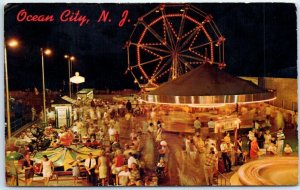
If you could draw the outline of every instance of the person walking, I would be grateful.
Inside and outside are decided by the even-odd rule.
[[[201,126],[201,120],[200,122],[199,117],[196,117],[196,121],[195,119],[194,124],[195,132],[200,132]]]
[[[74,180],[73,182],[74,186],[76,186],[78,181],[78,179],[80,176],[80,167],[81,157],[79,156],[77,156],[76,160],[73,162],[72,167],[72,175]]]
[[[132,105],[129,99],[126,104],[127,111],[131,113],[132,109]]]
[[[32,183],[34,174],[34,170],[33,166],[34,162],[31,160],[30,159],[30,155],[28,154],[26,154],[25,159],[23,165],[23,167],[25,171],[25,186],[30,186]]]
[[[105,156],[104,155],[104,151],[105,150],[101,151],[98,159],[98,164],[99,178],[100,182],[101,180],[101,185],[104,186],[105,186],[105,182],[107,178],[107,170],[108,172],[107,164],[107,160]]]
[[[214,151],[214,150],[213,146],[211,149],[210,147],[210,151],[207,155],[206,153],[204,168],[204,172],[206,183],[208,186],[212,186],[213,184],[213,180],[214,170],[216,166],[216,163],[217,159],[216,155]]]
[[[47,186],[48,186],[49,182],[50,179],[53,174],[54,170],[54,166],[52,162],[47,156],[48,155],[43,155],[43,160],[41,164],[40,173],[44,174],[43,175],[44,181],[44,185]]]
[[[229,148],[227,144],[224,140],[223,138],[222,141],[222,142],[220,146],[222,158],[226,172],[230,172],[232,171],[231,168],[231,161],[228,155],[229,153]]]
[[[93,155],[94,154],[90,153],[88,158],[85,160],[85,164],[84,164],[86,169],[87,175],[87,180],[90,185],[95,186],[97,185],[97,180],[95,178],[95,173],[96,161],[94,157],[93,159]]]
[[[258,138],[254,137],[251,143],[250,153],[250,157],[251,159],[255,159],[258,158],[259,147],[258,144],[257,139]]]

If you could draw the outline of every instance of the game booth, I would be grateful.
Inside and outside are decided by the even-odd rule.
[[[64,126],[70,127],[72,124],[72,116],[71,118],[72,110],[72,105],[76,102],[75,100],[71,101],[63,97],[55,101],[51,105],[52,108],[54,108],[55,114],[55,124],[56,128],[61,128],[59,127],[66,125]]]

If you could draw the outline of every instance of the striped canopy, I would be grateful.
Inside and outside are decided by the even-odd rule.
[[[43,155],[47,155],[50,161],[51,160],[52,161],[55,167],[64,167],[64,171],[65,171],[72,168],[72,162],[75,161],[78,156],[82,157],[81,158],[81,159],[85,159],[88,157],[89,153],[92,153],[94,157],[96,157],[100,155],[101,150],[94,149],[83,146],[76,146],[72,145],[67,147],[49,148],[47,150],[40,152],[36,153],[34,157],[34,161],[37,163],[41,163],[41,161],[43,157]]]

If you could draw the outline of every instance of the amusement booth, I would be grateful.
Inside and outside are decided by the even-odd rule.
[[[77,99],[81,99],[83,101],[92,101],[94,97],[93,90],[94,89],[83,89],[77,92]]]
[[[72,123],[71,115],[72,111],[72,105],[73,103],[62,98],[60,98],[51,105],[55,110],[55,118],[56,128],[58,128],[65,125],[68,127],[70,127]]]

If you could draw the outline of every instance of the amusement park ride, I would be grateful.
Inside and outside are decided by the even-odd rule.
[[[129,39],[126,44],[128,59],[128,65],[127,72],[130,72],[134,78],[134,83],[138,84],[140,88],[148,91],[154,89],[166,81],[173,80],[190,71],[199,65],[204,64],[216,64],[221,68],[225,68],[224,55],[224,44],[225,38],[220,32],[211,15],[207,14],[195,6],[188,4],[161,4],[144,15],[139,18]]]
[[[214,22],[211,15],[207,14],[195,6],[190,4],[161,4],[149,12],[139,18],[129,39],[126,44],[128,59],[128,65],[127,72],[130,72],[134,78],[134,83],[138,84],[142,91],[147,93],[142,94],[142,100],[147,103],[190,106],[195,107],[218,107],[230,104],[239,104],[268,101],[275,99],[276,95],[274,91],[262,88],[253,83],[231,75],[222,70],[226,66],[224,58],[224,45],[225,39]]]

